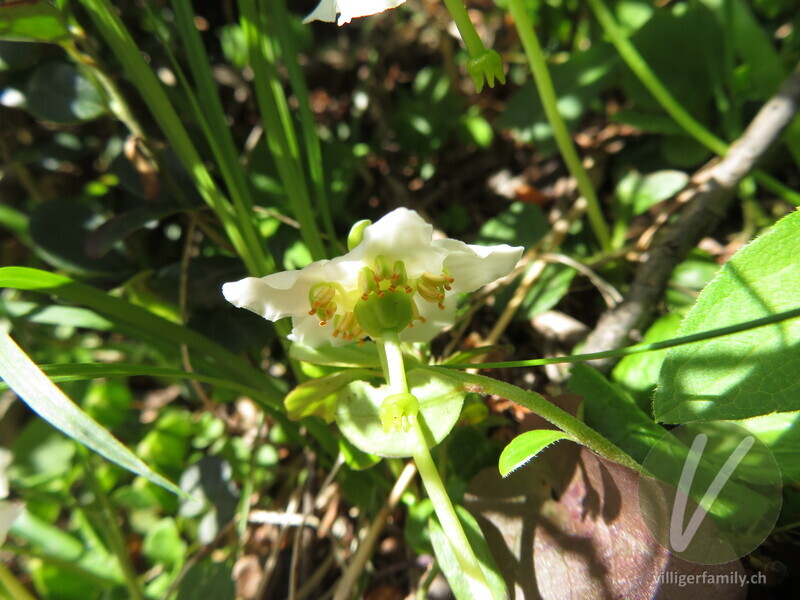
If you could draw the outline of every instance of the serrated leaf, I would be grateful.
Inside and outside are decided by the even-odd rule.
[[[637,406],[635,402],[626,392],[610,382],[597,370],[586,365],[576,364],[572,369],[568,386],[570,391],[584,397],[584,417],[587,424],[595,429],[641,463],[654,443],[663,437],[665,430],[655,422]]]
[[[30,0],[25,2],[7,2],[0,4],[0,39],[20,41],[33,41],[54,42],[67,41],[70,37],[62,12],[45,0]]]
[[[800,379],[796,376],[800,366],[800,317],[775,324],[674,348],[667,352],[654,399],[654,414],[658,420],[669,423],[747,418],[777,412],[800,410]],[[735,324],[796,308],[800,305],[800,235],[800,212],[794,212],[781,220],[770,230],[741,249],[720,271],[716,278],[706,286],[684,320],[679,332],[681,336]]]
[[[341,392],[337,405],[336,420],[340,429],[353,445],[365,452],[386,457],[411,457],[415,443],[413,434],[403,431],[383,432],[379,410],[382,403],[390,394],[388,386],[374,387],[364,381],[355,381]],[[434,439],[437,444],[452,430],[459,418],[464,398],[463,388],[454,381],[420,369],[413,369],[407,372],[408,383],[411,393],[415,395],[419,403],[419,410],[430,433],[428,437]]]
[[[4,331],[0,336],[0,376],[31,409],[48,422],[71,438],[97,452],[109,460],[130,471],[178,495],[183,494],[175,485],[153,471],[107,431],[72,402],[60,389],[56,387]]]
[[[562,431],[542,429],[523,433],[514,438],[504,449],[499,460],[498,467],[502,477],[506,476],[529,461],[548,446],[562,439],[570,439]]]

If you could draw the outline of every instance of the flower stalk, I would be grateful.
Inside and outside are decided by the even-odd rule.
[[[474,83],[477,92],[479,93],[483,90],[484,80],[489,83],[489,87],[494,87],[495,78],[505,85],[505,76],[501,58],[497,52],[485,47],[472,22],[462,0],[445,0],[445,4],[457,27],[470,57],[467,63],[467,70]]]
[[[425,433],[424,417],[419,412],[414,419],[410,419],[409,435],[413,435],[415,439],[413,457],[428,496],[445,534],[451,543],[451,548],[466,578],[475,599],[493,598],[492,593],[479,562],[474,553],[430,453]],[[381,343],[387,365],[385,376],[394,395],[410,395],[408,388],[400,343],[396,331],[386,330]]]

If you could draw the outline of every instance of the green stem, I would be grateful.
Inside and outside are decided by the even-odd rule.
[[[0,597],[16,600],[36,600],[27,590],[17,579],[9,569],[0,561]]]
[[[178,114],[156,76],[144,59],[140,51],[110,0],[80,0],[82,4],[99,31],[122,65],[127,75],[140,93],[150,112],[191,177],[199,193],[220,219],[231,242],[245,263],[249,272],[255,275],[263,271],[263,267],[254,257],[258,255],[248,245],[248,238],[242,234],[242,227],[255,227],[251,221],[245,222],[235,211],[221,192],[205,166]]]
[[[279,77],[273,41],[267,35],[267,12],[263,0],[239,0],[240,18],[254,75],[254,84],[257,102],[262,119],[267,141],[295,217],[300,224],[300,233],[314,260],[326,259],[326,252],[316,222],[299,154],[299,148],[287,100]]]
[[[281,48],[290,84],[299,105],[298,113],[302,130],[308,168],[316,196],[316,204],[329,240],[329,245],[332,255],[342,254],[344,249],[338,241],[332,218],[325,181],[322,152],[320,141],[311,107],[310,96],[303,72],[297,58],[298,54],[292,30],[292,19],[283,0],[267,2],[267,10],[271,11],[275,25],[270,32],[276,35]]]
[[[420,367],[435,372],[441,376],[448,377],[469,385],[480,393],[497,395],[510,400],[525,407],[548,421],[570,436],[574,441],[587,447],[603,457],[639,472],[643,472],[641,465],[614,444],[580,420],[533,392],[522,389],[514,385],[485,376],[444,369],[440,367]]]
[[[677,124],[681,126],[689,135],[719,156],[727,155],[729,147],[727,143],[716,136],[695,119],[675,98],[649,66],[637,49],[628,39],[616,22],[611,12],[602,0],[588,0],[590,6],[601,26],[625,62],[658,102]],[[756,170],[753,174],[757,181],[767,189],[794,204],[800,203],[800,194],[761,170]],[[512,4],[521,0],[511,0]]]
[[[486,49],[475,28],[469,17],[466,7],[461,0],[444,0],[445,4],[451,15],[458,29],[464,43],[471,58],[478,58],[486,53]]]
[[[414,435],[415,441],[413,456],[426,491],[434,507],[435,512],[444,531],[451,543],[451,548],[462,570],[467,577],[476,599],[492,598],[492,594],[482,569],[473,551],[430,453],[428,441],[425,436],[423,415],[419,413],[414,421],[409,434]],[[382,344],[387,361],[386,377],[393,394],[409,393],[402,353],[396,330],[383,332]]]
[[[404,362],[401,348],[396,330],[388,330],[383,332],[382,344],[386,362],[386,374],[387,382],[392,389],[392,394],[400,394],[409,392],[406,376]]]
[[[99,510],[105,526],[105,538],[110,549],[116,557],[120,566],[131,600],[145,600],[138,578],[125,542],[124,537],[116,518],[113,507],[103,486],[97,479],[90,463],[89,453],[86,448],[78,447],[83,462],[86,478],[94,494]]]
[[[800,308],[790,310],[749,321],[716,329],[653,343],[642,343],[611,350],[585,354],[537,359],[488,363],[441,364],[441,368],[454,369],[467,369],[514,368],[540,366],[554,364],[575,363],[607,358],[617,358],[645,352],[661,350],[681,345],[732,334],[772,324],[792,318],[800,317]]]
[[[578,191],[587,200],[587,213],[590,224],[603,251],[611,251],[610,235],[594,188],[576,150],[567,127],[558,109],[556,93],[537,37],[523,0],[509,0],[508,4],[527,58],[547,118],[552,128],[556,143],[569,171],[576,181]]]

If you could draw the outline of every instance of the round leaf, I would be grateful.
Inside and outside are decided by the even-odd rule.
[[[84,70],[73,64],[59,61],[51,61],[38,66],[29,79],[25,95],[28,99],[27,110],[38,119],[64,124],[79,123],[97,118],[107,113],[106,100],[92,81],[84,74]]]
[[[363,381],[354,381],[342,393],[338,402],[336,419],[341,431],[353,445],[365,452],[386,457],[410,457],[415,443],[413,434],[402,431],[383,432],[379,411],[382,403],[392,393],[386,385],[376,388]],[[411,370],[407,376],[410,389],[419,401],[419,410],[432,437],[437,445],[448,434],[455,425],[460,415],[464,397],[463,389],[451,380],[439,377],[427,371]]]

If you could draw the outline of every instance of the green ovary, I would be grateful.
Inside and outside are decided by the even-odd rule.
[[[338,282],[320,282],[311,287],[309,294],[309,315],[318,317],[321,326],[326,326],[331,320],[333,324],[332,337],[363,343],[365,337],[380,338],[385,330],[401,331],[407,327],[413,327],[416,320],[425,323],[416,303],[416,296],[425,301],[437,304],[440,309],[444,309],[445,292],[450,290],[454,279],[444,272],[436,276],[426,272],[413,279],[409,279],[405,265],[401,260],[390,261],[382,255],[375,259],[373,268],[363,267],[359,274],[357,290],[346,290]]]
[[[408,432],[416,420],[416,417],[419,411],[419,404],[417,399],[412,393],[401,393],[387,397],[382,403],[380,409],[380,417],[384,433],[387,433],[393,430]]]

